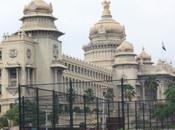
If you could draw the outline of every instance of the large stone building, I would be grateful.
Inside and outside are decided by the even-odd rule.
[[[2,114],[9,108],[11,103],[14,103],[18,95],[17,92],[18,85],[41,84],[48,83],[69,82],[70,80],[74,82],[79,82],[80,83],[73,86],[77,94],[82,94],[88,88],[92,88],[97,96],[102,98],[107,89],[113,87],[116,99],[117,101],[120,97],[119,89],[117,85],[121,82],[89,82],[83,83],[86,81],[110,81],[123,78],[128,79],[142,79],[150,75],[155,75],[157,79],[161,79],[159,85],[157,92],[157,98],[163,98],[163,93],[165,89],[167,78],[175,76],[175,71],[173,67],[165,62],[160,60],[156,65],[151,60],[151,56],[145,52],[144,48],[139,55],[134,53],[134,48],[132,44],[126,41],[125,28],[118,22],[113,19],[110,10],[110,2],[105,0],[102,2],[103,10],[101,18],[90,30],[89,38],[90,40],[89,44],[85,45],[83,48],[85,55],[85,60],[81,60],[68,56],[62,54],[62,42],[57,39],[64,34],[56,28],[54,22],[56,19],[52,14],[53,10],[51,4],[48,4],[42,0],[32,0],[24,9],[24,16],[20,19],[22,23],[20,30],[10,35],[6,33],[3,37],[3,40],[0,45],[0,64],[1,102]],[[136,98],[140,98],[144,99],[146,94],[145,87],[139,87],[144,85],[143,80],[128,80],[127,83],[133,85],[137,93]],[[45,87],[45,89],[53,89],[57,91],[66,92],[68,85],[64,84],[61,86]]]

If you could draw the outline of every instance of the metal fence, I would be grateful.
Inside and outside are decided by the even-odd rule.
[[[88,96],[79,95],[75,94],[73,90],[72,84],[70,81],[69,85],[69,89],[68,93],[59,92],[52,90],[42,89],[42,85],[32,86],[19,86],[19,113],[20,130],[31,130],[29,129],[45,130],[43,129],[50,130],[87,130],[85,129],[92,130],[136,130],[175,130],[175,113],[168,117],[164,118],[159,118],[155,116],[157,111],[158,113],[162,105],[168,102],[175,103],[174,99],[149,100],[125,101],[123,95],[121,95],[121,101],[116,101],[94,97]],[[123,85],[122,80],[120,85]]]

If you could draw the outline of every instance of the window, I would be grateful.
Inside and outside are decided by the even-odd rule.
[[[75,66],[75,71],[77,74],[77,66]]]
[[[13,68],[9,70],[9,79],[10,85],[9,83],[10,87],[13,87],[17,85],[17,75],[16,70],[17,69]]]
[[[71,66],[72,65],[68,64],[68,70],[71,70]]]
[[[9,72],[10,79],[15,78],[16,78],[16,69],[10,69]]]
[[[10,109],[13,108],[14,104],[15,103],[10,103]]]
[[[0,69],[0,81],[1,79],[1,75],[2,77],[1,71]]]
[[[74,72],[74,65],[72,65],[72,72]]]
[[[0,60],[2,60],[2,51],[0,49]]]
[[[2,95],[2,85],[0,83],[0,95]]]

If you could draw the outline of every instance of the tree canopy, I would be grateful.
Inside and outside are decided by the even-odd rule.
[[[154,114],[153,115],[156,119],[163,120],[169,118],[173,116],[175,116],[175,79],[173,79],[173,80],[169,82],[168,87],[165,92],[164,95],[165,93],[166,99],[165,97],[165,102],[159,103],[155,106],[154,110]]]
[[[8,120],[6,116],[1,116],[0,119],[0,129],[2,129],[6,127],[8,127]]]
[[[33,124],[31,125],[34,126],[37,124],[36,116],[37,114],[37,107],[36,103],[29,100],[25,100],[27,101],[24,101],[24,106],[23,106],[25,117],[24,115],[25,121],[25,125]],[[11,108],[6,112],[4,116],[9,120],[13,121],[14,126],[15,125],[19,125],[19,104],[17,103],[15,104],[14,104],[12,108]],[[40,123],[41,124],[45,122],[45,112],[43,110],[39,109],[39,113]]]
[[[148,99],[153,100],[153,99],[157,99],[157,89],[159,85],[159,81],[155,78],[157,77],[153,75],[151,76],[150,76],[146,79],[145,84],[145,95]]]
[[[93,90],[91,88],[87,88],[89,89],[85,90],[84,95],[86,99],[87,102],[89,103],[94,101],[95,97]]]
[[[132,101],[132,98],[134,98],[136,93],[134,87],[130,85],[125,85],[124,88],[124,94],[125,98],[129,100],[130,101]]]
[[[105,98],[109,100],[113,100],[115,96],[114,97],[114,93],[113,88],[108,88],[106,94],[105,93]]]

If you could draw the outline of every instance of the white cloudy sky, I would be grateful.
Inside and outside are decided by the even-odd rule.
[[[151,54],[154,61],[159,58],[167,58],[168,61],[172,61],[174,65],[175,63],[175,7],[175,0],[111,0],[111,11],[114,18],[126,27],[127,40],[134,44],[136,54],[139,53],[142,47],[144,46],[147,52]],[[82,46],[89,42],[88,36],[90,27],[98,20],[100,19],[101,13],[101,0],[46,0],[48,3],[52,1],[54,12],[54,16],[58,18],[56,22],[57,28],[67,34],[60,38],[63,42],[63,49],[64,53],[78,57],[83,59],[83,55]],[[29,0],[1,0],[0,9],[0,17],[1,15],[0,24],[0,36],[2,37],[3,33],[6,32],[12,33],[18,30],[21,24],[18,19],[23,15],[22,12],[24,6],[31,1]],[[168,52],[163,52],[161,48],[161,42],[164,41],[167,51]]]

